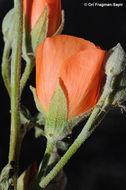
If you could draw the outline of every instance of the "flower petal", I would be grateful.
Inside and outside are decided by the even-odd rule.
[[[96,104],[99,94],[100,87],[103,74],[101,66],[105,51],[95,48],[89,48],[76,54],[66,60],[60,69],[59,77],[61,78],[63,84],[64,92],[67,92],[66,97],[67,95],[68,103],[68,113],[69,113],[68,117],[71,118],[79,115],[87,111],[93,107]]]
[[[64,35],[60,35],[58,36],[57,36],[45,39],[45,41],[41,45],[37,47],[36,52],[36,83],[37,95],[39,100],[46,112],[48,111],[50,101],[56,87],[58,76],[59,78],[60,76],[63,81],[65,86],[68,92],[69,109],[72,109],[70,116],[72,116],[72,112],[74,112],[74,107],[77,107],[78,105],[72,107],[70,106],[74,103],[75,99],[78,98],[80,106],[84,95],[82,93],[82,86],[84,89],[88,88],[84,86],[83,78],[89,85],[90,83],[88,79],[88,82],[86,78],[87,74],[90,79],[89,75],[92,70],[101,67],[101,60],[103,57],[103,51],[96,48],[96,46],[92,43],[86,40],[80,38]],[[79,90],[80,95],[78,97],[77,95],[77,91]],[[76,86],[81,82],[80,88]],[[96,63],[98,61],[100,62],[98,67]],[[74,88],[72,90],[70,86],[71,84]],[[90,51],[85,50],[90,48]],[[69,100],[71,95],[72,95],[71,100]],[[96,70],[94,74],[98,73],[96,72]],[[93,75],[91,72],[91,76]],[[67,89],[68,88],[70,88],[70,90]]]

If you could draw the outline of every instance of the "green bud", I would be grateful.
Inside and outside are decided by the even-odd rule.
[[[10,43],[11,45],[14,37],[13,35],[14,33],[14,9],[11,9],[6,15],[3,20],[2,26],[2,30],[4,38],[4,41]]]
[[[107,76],[112,75],[112,76],[119,75],[123,70],[124,72],[124,70],[126,66],[126,55],[123,49],[119,43],[115,46],[115,47],[108,51],[107,55],[106,53],[106,58],[105,58],[107,62],[106,61],[105,72]]]
[[[123,102],[126,98],[126,55],[123,49],[120,44],[117,44],[115,47],[108,51],[105,57],[104,62],[105,66],[106,80],[104,88],[102,95],[100,99],[99,106],[103,106],[102,107],[103,110],[105,106],[106,108],[106,105],[112,107],[113,105],[117,105],[121,102]]]

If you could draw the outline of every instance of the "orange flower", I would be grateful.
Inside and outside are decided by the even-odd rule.
[[[60,24],[61,10],[61,0],[23,0],[23,7],[26,18],[26,23],[28,31],[29,33],[34,26],[41,15],[43,11],[46,4],[47,2],[48,8],[48,16],[49,20],[48,29],[48,36],[50,36],[55,33]]]
[[[92,43],[86,40],[80,38],[64,35],[59,35],[51,38],[46,38],[43,43],[38,46],[36,50],[36,86],[37,96],[42,106],[47,114],[50,102],[50,101],[57,86],[57,81],[59,77],[60,81],[60,84],[64,92],[67,99],[68,107],[68,118],[72,118],[81,114],[87,111],[93,107],[97,102],[99,95],[101,85],[102,77],[103,79],[102,62],[104,57],[105,51],[98,48]]]

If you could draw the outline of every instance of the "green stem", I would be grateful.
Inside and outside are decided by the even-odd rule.
[[[26,66],[23,74],[21,78],[20,87],[20,94],[22,94],[23,89],[27,81],[34,66],[34,58],[30,58],[27,56],[24,57],[24,58],[26,62]]]
[[[68,150],[56,165],[51,171],[40,183],[40,187],[44,189],[50,182],[58,173],[68,161],[72,156],[78,149],[82,144],[91,134],[105,116],[108,111],[108,107],[104,108],[104,111],[101,111],[101,108],[98,106],[96,106],[90,117],[87,122],[83,129],[77,138]]]
[[[10,72],[9,74],[10,69],[10,65],[8,59],[9,59],[9,55],[11,47],[9,43],[6,42],[5,45],[3,53],[2,64],[2,74],[3,80],[9,95],[10,97],[11,93],[10,80]]]
[[[40,168],[39,173],[35,182],[34,187],[33,185],[33,190],[40,190],[40,188],[39,184],[42,179],[44,176],[46,172],[50,157],[54,146],[54,142],[49,140],[48,139],[47,144],[46,150],[43,158],[42,164]]]
[[[14,162],[14,173],[13,178],[14,190],[17,190],[17,183],[18,169],[19,157],[21,144],[22,136],[21,138],[20,111],[20,79],[21,67],[21,63],[22,43],[22,0],[16,0],[14,1],[15,19],[15,26],[14,35],[15,37],[12,46],[12,51],[11,70],[11,125],[10,138],[9,157],[9,162]]]

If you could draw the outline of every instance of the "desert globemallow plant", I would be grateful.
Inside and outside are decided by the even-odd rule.
[[[8,164],[2,169],[0,177],[0,190],[38,190],[48,188],[52,190],[57,188],[59,190],[64,190],[65,186],[65,180],[63,180],[63,167],[84,142],[88,138],[110,110],[116,107],[121,107],[126,98],[126,54],[119,43],[113,48],[108,51],[104,50],[98,46],[87,40],[81,38],[68,35],[61,35],[64,23],[63,12],[61,20],[61,0],[14,0],[14,8],[8,12],[3,21],[2,28],[5,45],[3,52],[2,65],[2,74],[3,80],[8,92],[10,100],[10,108],[11,120]],[[40,136],[46,138],[46,147],[44,155],[41,158],[41,163],[37,165],[37,162],[31,163],[19,177],[19,163],[22,144],[24,137],[33,127],[35,132],[35,137]],[[24,87],[34,66],[36,71],[36,87],[31,87],[38,112],[34,115],[30,114],[29,108],[24,107],[21,100]],[[72,132],[73,128],[81,121],[89,116],[85,125],[80,133],[70,146],[66,146],[64,139],[68,137]],[[59,148],[66,151],[61,158],[58,152]],[[55,183],[51,182],[55,177]],[[24,60],[26,64],[24,67]]]
[[[74,153],[80,146],[90,135],[99,124],[108,112],[109,110],[122,103],[125,99],[126,92],[125,83],[125,70],[126,66],[125,57],[126,59],[125,53],[119,43],[118,45],[107,52],[96,46],[89,41],[76,37],[65,35],[58,35],[58,36],[44,39],[46,40],[36,48],[36,90],[31,87],[38,110],[41,112],[45,121],[44,134],[47,139],[47,146],[41,167],[37,179],[37,181],[43,189],[65,164]],[[67,136],[75,125],[87,116],[90,116],[85,126],[80,134],[65,154],[50,173],[44,178],[45,173],[51,153],[57,142],[60,141]]]

